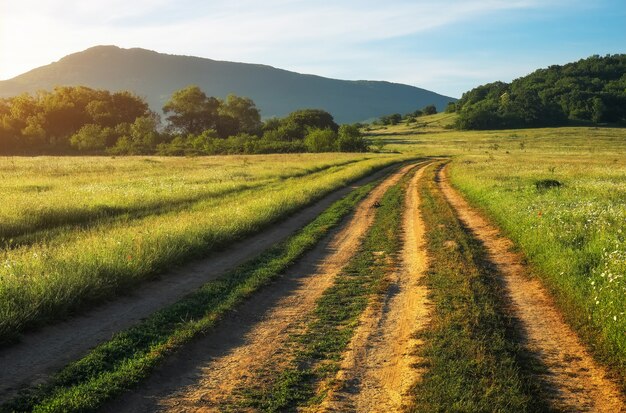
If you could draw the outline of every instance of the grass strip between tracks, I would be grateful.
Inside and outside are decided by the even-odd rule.
[[[355,190],[331,206],[313,221],[287,240],[271,248],[256,258],[240,266],[219,279],[206,284],[199,290],[176,303],[157,312],[137,326],[118,334],[112,339],[96,348],[83,358],[69,365],[51,379],[48,383],[28,390],[14,400],[0,407],[0,411],[70,412],[95,410],[107,401],[136,385],[149,375],[155,366],[169,354],[212,327],[224,313],[236,306],[255,291],[278,276],[341,222],[377,183],[370,183]]]
[[[515,321],[509,314],[506,295],[497,272],[487,260],[484,248],[462,225],[438,188],[435,179],[435,168],[429,168],[420,184],[420,192],[430,266],[426,277],[433,305],[431,325],[420,334],[425,344],[419,349],[427,370],[422,379],[412,390],[414,404],[411,410],[417,412],[450,411],[496,412],[513,411],[547,411],[538,382],[532,374],[542,368],[531,360],[518,343],[520,338],[515,327]]]
[[[291,411],[297,406],[317,404],[323,400],[326,392],[324,382],[335,376],[338,370],[342,356],[358,325],[358,319],[366,308],[373,294],[384,291],[386,287],[385,276],[395,269],[401,244],[400,234],[406,186],[411,173],[409,173],[397,184],[388,189],[380,202],[380,206],[376,212],[375,220],[357,253],[337,277],[334,285],[325,291],[317,303],[314,312],[303,333],[295,334],[292,338],[297,349],[294,359],[287,368],[281,371],[269,372],[275,377],[261,386],[242,390],[244,406],[228,406],[233,408],[240,407],[251,407],[268,412]]]

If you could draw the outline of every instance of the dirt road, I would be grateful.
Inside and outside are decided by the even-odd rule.
[[[537,279],[529,278],[530,271],[524,263],[520,254],[512,252],[512,242],[500,234],[498,230],[466,202],[463,198],[449,183],[446,167],[439,171],[438,177],[439,185],[446,198],[454,208],[461,220],[486,247],[491,262],[496,265],[503,278],[507,292],[511,300],[514,313],[520,321],[526,337],[526,345],[531,352],[537,355],[548,370],[544,378],[551,388],[551,402],[558,411],[593,412],[624,412],[626,408],[618,387],[608,379],[606,370],[595,362],[572,329],[565,323],[561,315],[554,305],[549,295]]]
[[[355,253],[368,228],[372,225],[375,213],[373,206],[392,185],[411,169],[413,165],[403,167],[380,184],[359,205],[355,213],[341,230],[335,232],[329,242],[322,243],[304,257],[302,261],[272,285],[258,292],[235,312],[224,319],[212,333],[196,342],[186,351],[171,359],[150,379],[138,391],[123,397],[108,408],[109,411],[175,411],[224,411],[224,405],[232,403],[237,396],[236,391],[249,383],[263,379],[257,375],[266,366],[274,367],[286,362],[289,356],[283,353],[291,333],[300,328],[324,291],[331,286],[335,277]]]
[[[392,168],[387,168],[358,181],[351,185],[333,192],[318,202],[297,212],[283,221],[247,239],[229,246],[227,250],[203,260],[169,271],[161,275],[160,279],[146,283],[132,293],[100,306],[84,314],[24,335],[21,341],[15,345],[0,350],[0,401],[6,400],[13,396],[19,388],[45,381],[49,376],[70,362],[81,357],[98,344],[110,338],[113,334],[128,328],[154,312],[177,301],[185,295],[195,290],[208,281],[215,279],[229,270],[255,256],[276,243],[281,241],[311,221],[329,206],[350,192],[353,188],[363,185],[389,173]]]
[[[388,290],[375,302],[371,303],[361,319],[361,323],[350,345],[336,379],[337,383],[320,410],[326,412],[397,412],[410,404],[407,393],[413,384],[419,379],[421,371],[413,366],[420,361],[414,351],[419,342],[414,337],[415,333],[424,328],[428,324],[429,307],[427,298],[428,288],[421,282],[428,265],[425,249],[424,228],[419,209],[420,203],[418,188],[418,182],[422,177],[424,169],[416,171],[407,189],[403,222],[403,245],[400,269],[390,276]]]

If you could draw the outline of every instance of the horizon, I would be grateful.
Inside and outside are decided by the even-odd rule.
[[[274,0],[261,6],[251,1],[234,5],[221,1],[207,5],[195,0],[185,0],[182,5],[168,0],[140,1],[129,5],[117,0],[112,3],[84,4],[76,1],[64,2],[63,13],[56,7],[60,2],[53,0],[35,7],[34,0],[21,2],[1,5],[0,79],[5,80],[59,60],[67,55],[100,45],[113,45],[123,48],[140,48],[167,54],[192,56],[216,60],[266,65],[290,71],[343,80],[376,80],[411,85],[456,98],[478,85],[499,80],[507,82],[530,73],[539,68],[576,61],[590,56],[623,53],[626,35],[621,23],[626,17],[626,5],[614,0],[604,0],[591,4],[580,1],[478,1],[452,2],[442,14],[441,8],[429,3],[394,0],[382,7],[372,2],[360,3],[349,1],[338,4],[322,1],[312,5],[299,1]],[[33,29],[20,32],[25,25]],[[8,35],[19,32],[19,37]]]

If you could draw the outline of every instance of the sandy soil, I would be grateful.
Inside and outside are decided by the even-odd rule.
[[[98,344],[110,338],[115,333],[128,328],[158,310],[177,301],[185,295],[195,290],[205,283],[218,277],[227,271],[257,255],[274,244],[283,240],[300,228],[307,224],[334,202],[346,195],[354,188],[363,185],[388,173],[394,167],[390,167],[371,175],[349,186],[335,191],[316,203],[299,211],[286,219],[255,235],[232,245],[226,250],[210,257],[172,270],[162,274],[158,280],[147,282],[130,294],[104,304],[83,314],[33,332],[24,334],[20,342],[15,345],[0,350],[0,401],[9,399],[19,388],[45,381],[52,374],[70,362],[81,357]]]
[[[572,329],[566,324],[547,292],[536,278],[529,278],[530,272],[520,254],[512,252],[512,242],[500,234],[498,230],[466,202],[463,197],[449,184],[446,167],[439,172],[439,185],[445,196],[457,212],[461,220],[485,246],[489,254],[489,258],[503,275],[503,280],[509,295],[514,313],[520,321],[528,349],[535,354],[548,369],[545,378],[551,389],[551,404],[560,411],[591,412],[625,412],[626,407],[618,386],[607,378],[607,371],[595,362]]]
[[[371,304],[363,315],[361,322],[345,356],[340,370],[336,378],[337,384],[330,393],[320,411],[331,412],[399,412],[409,404],[407,393],[423,372],[412,366],[420,361],[414,350],[420,343],[413,335],[426,326],[429,318],[429,304],[427,298],[427,287],[420,282],[427,268],[427,258],[425,250],[424,228],[419,209],[420,202],[417,184],[423,174],[422,168],[413,177],[407,190],[406,204],[404,218],[403,248],[401,258],[401,266],[397,272],[391,275],[387,292],[380,300]]]
[[[239,389],[263,379],[258,376],[264,367],[280,365],[289,359],[289,338],[293,332],[302,327],[307,315],[314,309],[317,300],[327,288],[331,286],[336,276],[354,254],[367,230],[371,226],[375,214],[374,203],[380,200],[385,191],[399,180],[413,166],[405,166],[393,174],[371,192],[359,205],[350,220],[327,241],[322,243],[304,257],[302,261],[272,285],[258,292],[237,310],[220,322],[216,329],[170,360],[136,392],[126,395],[108,407],[107,411],[171,411],[178,412],[201,411],[224,411],[223,406],[234,400]]]

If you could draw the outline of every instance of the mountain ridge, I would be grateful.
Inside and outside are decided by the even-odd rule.
[[[0,81],[0,98],[43,89],[48,91],[55,86],[78,85],[111,90],[129,90],[145,98],[153,109],[158,112],[174,90],[193,84],[200,86],[208,95],[222,97],[230,93],[252,98],[260,109],[263,117],[283,116],[294,110],[304,108],[317,108],[329,111],[340,122],[352,122],[364,120],[395,112],[404,113],[412,111],[432,103],[440,110],[456,99],[417,87],[385,81],[333,79],[312,74],[303,74],[262,64],[222,61],[199,57],[161,53],[141,48],[125,49],[110,45],[100,45],[65,56],[55,62],[31,70],[11,79]]]

